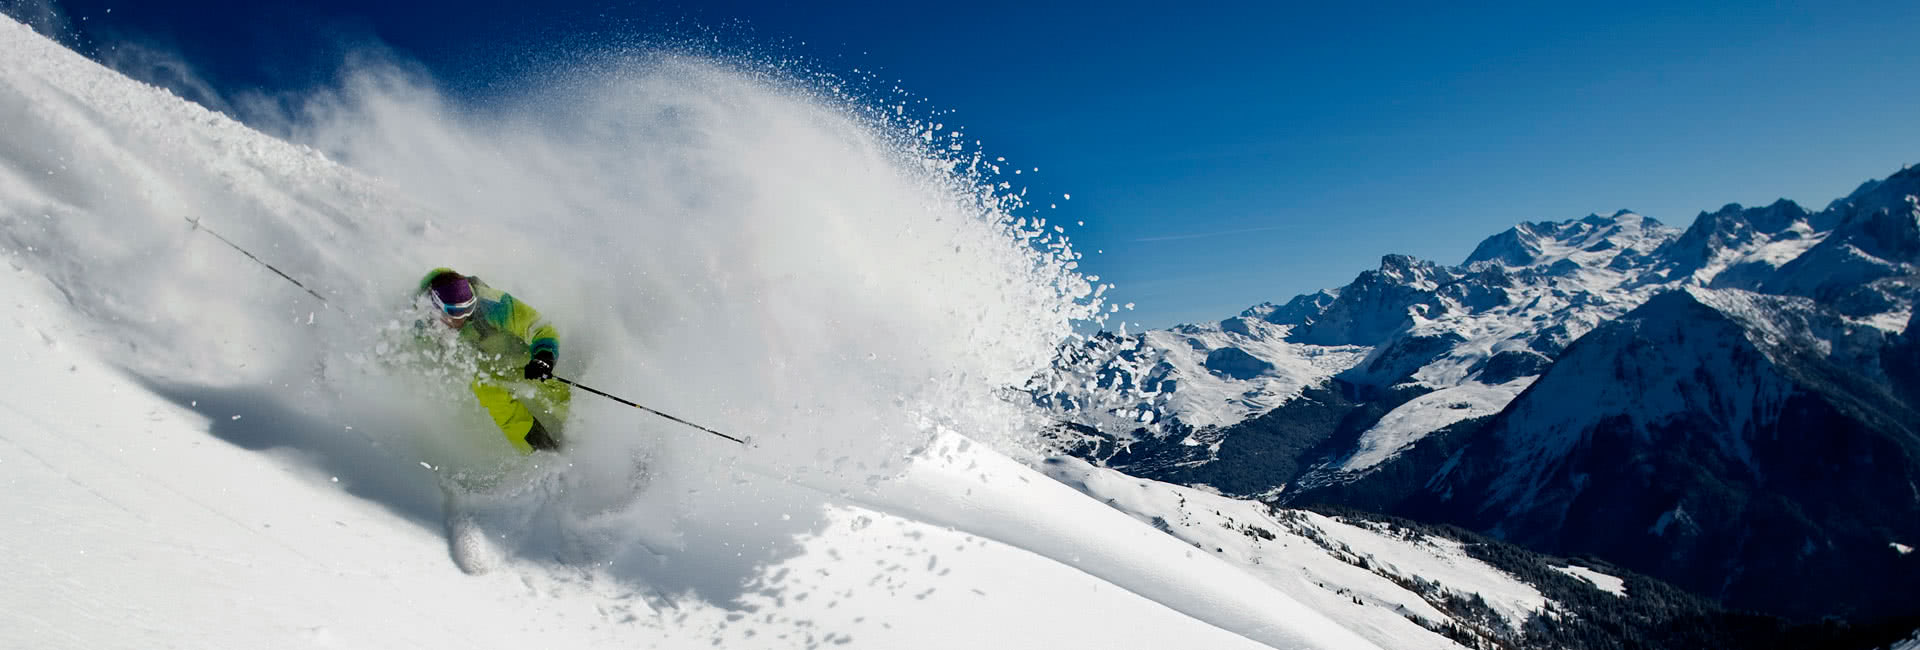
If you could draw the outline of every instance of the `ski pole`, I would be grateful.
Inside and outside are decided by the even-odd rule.
[[[341,311],[351,317],[351,313],[329,302],[320,294],[276,267],[266,262],[249,251],[215,231],[201,224],[199,218],[183,217],[197,230],[205,232],[242,254],[251,260],[301,289],[318,300],[323,304]]]
[[[326,305],[352,315],[344,309],[327,301],[324,296],[230,240],[200,223],[199,218],[185,217],[194,229],[206,232],[256,263],[296,286]],[[745,440],[731,436],[593,388],[556,375],[553,379],[655,415],[729,440],[744,445],[748,444]]]
[[[206,232],[256,263],[296,286],[326,305],[339,310],[351,316],[345,309],[328,302],[324,296],[230,240],[200,223],[199,218],[185,217],[194,229]],[[744,445],[748,444],[745,440],[731,436],[593,388],[556,375],[553,379],[655,415],[729,440]]]
[[[671,415],[610,394],[559,376],[554,376],[553,379],[563,383],[641,410],[646,412],[693,428],[745,445],[746,441],[682,419]]]

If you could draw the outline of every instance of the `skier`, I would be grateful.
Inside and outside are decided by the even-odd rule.
[[[420,283],[420,297],[438,311],[438,322],[456,332],[460,341],[477,351],[478,371],[470,386],[474,395],[513,446],[525,455],[537,450],[558,450],[562,439],[537,418],[529,403],[563,423],[571,393],[567,384],[552,380],[558,351],[557,332],[535,309],[478,279],[443,267],[430,271]],[[515,367],[524,358],[524,366]]]

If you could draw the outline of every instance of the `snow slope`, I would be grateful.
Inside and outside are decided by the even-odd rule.
[[[1350,472],[1364,471],[1386,460],[1415,442],[1426,434],[1465,419],[1488,416],[1499,412],[1532,382],[1532,378],[1519,378],[1497,386],[1488,386],[1474,382],[1437,390],[1413,399],[1389,412],[1374,426],[1363,432],[1354,452],[1339,469]]]
[[[1457,541],[1389,530],[1376,524],[1354,524],[1308,511],[1274,509],[1255,501],[1232,499],[1185,487],[1135,478],[1070,457],[1050,460],[1048,474],[1188,544],[1187,553],[1222,557],[1302,602],[1334,614],[1361,635],[1386,648],[1459,648],[1458,644],[1437,631],[1448,624],[1475,630],[1475,636],[1493,644],[1517,635],[1530,616],[1543,611],[1548,601],[1533,587],[1466,554]],[[1476,628],[1475,622],[1456,620],[1433,604],[1447,593],[1480,597],[1503,619],[1505,629]],[[1427,592],[1413,586],[1424,581],[1432,586]]]
[[[0,593],[0,646],[93,648],[204,647],[707,647],[718,638],[728,647],[784,648],[845,643],[850,647],[998,647],[1205,643],[1210,647],[1259,647],[1245,638],[1211,626],[1062,563],[972,534],[848,505],[831,507],[824,526],[801,539],[794,558],[759,569],[736,605],[657,596],[651,588],[598,567],[548,560],[476,577],[459,572],[448,560],[430,471],[386,478],[397,486],[371,487],[380,470],[406,472],[404,463],[367,454],[372,467],[356,475],[327,476],[296,451],[231,444],[214,435],[273,435],[241,426],[251,417],[267,418],[245,404],[208,399],[197,408],[171,402],[101,363],[59,331],[57,302],[28,274],[8,271],[4,280],[12,308],[38,317],[8,319],[5,355],[23,370],[7,388],[10,396],[0,411],[0,462],[9,498],[0,502],[0,542],[10,586]],[[358,489],[402,490],[414,487],[411,501],[382,504],[353,496]],[[1086,629],[1061,627],[1061,616],[1115,616],[1112,624]]]
[[[1284,305],[1260,304],[1218,323],[1180,326],[1128,336],[1104,334],[1062,351],[1058,362],[1027,385],[1037,402],[1056,410],[1069,450],[1142,476],[1213,485],[1247,496],[1338,486],[1364,479],[1436,430],[1503,411],[1574,341],[1666,291],[1695,289],[1802,297],[1841,314],[1857,339],[1898,334],[1913,316],[1914,275],[1920,264],[1920,174],[1910,168],[1866,186],[1814,214],[1787,200],[1754,209],[1733,205],[1700,216],[1683,232],[1629,211],[1558,222],[1524,223],[1486,240],[1457,267],[1391,254],[1346,286],[1296,297]],[[1333,416],[1348,401],[1370,422]],[[1245,436],[1280,430],[1287,436],[1247,442]],[[1325,416],[1326,425],[1292,425]],[[1277,465],[1264,455],[1286,455]]]
[[[1659,287],[1641,281],[1651,270],[1648,256],[1679,232],[1635,213],[1622,211],[1611,216],[1525,224],[1488,239],[1459,267],[1444,266],[1400,255],[1385,255],[1378,270],[1364,272],[1347,287],[1300,296],[1282,307],[1264,303],[1216,324],[1179,326],[1116,339],[1099,339],[1063,355],[1063,360],[1028,386],[1063,418],[1120,438],[1152,438],[1191,430],[1218,445],[1221,430],[1267,413],[1331,379],[1381,389],[1412,388],[1428,394],[1399,405],[1361,436],[1357,445],[1304,480],[1308,483],[1344,482],[1361,476],[1435,430],[1460,421],[1495,414],[1520,393],[1563,346],[1597,324],[1619,316],[1657,292]]]
[[[923,124],[868,122],[819,94],[715,63],[664,56],[602,63],[493,114],[453,111],[418,81],[376,70],[311,103],[287,131],[316,148],[287,144],[98,67],[11,22],[0,26],[0,249],[4,249],[6,389],[0,396],[0,574],[0,647],[1206,647],[1365,648],[1371,644],[1274,586],[1107,508],[1018,463],[1033,415],[1000,395],[1046,363],[1075,320],[1099,309],[1068,245],[954,165],[888,135]],[[445,264],[480,275],[539,306],[563,328],[560,372],[722,430],[752,434],[746,449],[583,395],[575,399],[569,453],[521,467],[451,381],[421,370],[408,350],[408,285],[428,267]],[[317,300],[223,243],[224,238],[326,298]],[[448,517],[474,520],[482,537],[447,537]]]
[[[1564,567],[1556,567],[1557,570],[1589,582],[1599,589],[1617,596],[1626,596],[1626,591],[1624,579],[1598,572],[1590,568],[1576,565],[1571,565]]]

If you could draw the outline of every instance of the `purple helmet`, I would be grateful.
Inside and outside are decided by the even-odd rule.
[[[456,318],[466,317],[472,313],[477,305],[477,300],[468,279],[458,273],[449,271],[437,275],[430,280],[428,293],[433,303],[448,316]]]

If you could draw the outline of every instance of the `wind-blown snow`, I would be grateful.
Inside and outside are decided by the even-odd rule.
[[[0,350],[17,364],[6,394],[36,397],[0,403],[0,464],[11,498],[0,501],[0,545],[10,588],[0,593],[0,646],[113,648],[192,647],[710,647],[716,640],[726,647],[996,647],[1202,643],[1210,647],[1262,647],[1046,557],[972,534],[848,505],[828,507],[822,527],[802,537],[793,558],[757,570],[737,605],[721,606],[696,599],[670,599],[602,567],[545,561],[481,577],[462,574],[446,559],[438,496],[428,471],[364,447],[354,464],[316,467],[308,451],[279,447],[242,423],[260,419],[273,428],[298,423],[213,390],[180,404],[111,369],[62,332],[58,293],[28,273],[6,272],[0,283],[19,317],[0,323]],[[1062,624],[1061,616],[1096,617],[1118,617],[1095,630]],[[752,537],[737,535],[703,542],[734,547]]]
[[[946,160],[900,144],[906,124],[874,123],[817,94],[716,62],[657,55],[566,73],[497,113],[455,110],[416,80],[375,71],[306,106],[291,145],[99,68],[8,20],[0,27],[0,246],[8,258],[6,344],[15,372],[0,405],[0,465],[12,497],[0,503],[0,566],[11,586],[0,600],[0,646],[437,647],[904,647],[1367,647],[1335,622],[1216,558],[1159,552],[1167,538],[1001,455],[1022,455],[1036,414],[1003,394],[1045,365],[1074,322],[1101,307],[1064,240]],[[585,394],[575,396],[568,453],[523,467],[458,386],[421,371],[406,353],[411,283],[438,264],[477,274],[539,307],[562,329],[561,374],[754,441],[747,449]],[[474,546],[489,573],[468,577],[449,561],[444,518],[473,514],[488,541]],[[324,304],[215,239],[216,232],[324,296]]]

